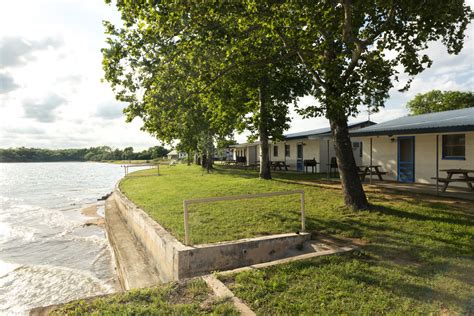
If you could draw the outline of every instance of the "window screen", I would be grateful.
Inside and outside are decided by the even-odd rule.
[[[443,159],[465,159],[465,134],[455,134],[451,135],[442,135],[442,153]]]

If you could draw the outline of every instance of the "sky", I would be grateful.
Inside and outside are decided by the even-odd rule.
[[[120,18],[114,7],[106,5],[102,0],[0,0],[0,148],[18,147],[65,148],[75,148],[106,145],[118,148],[131,146],[139,150],[161,143],[140,129],[142,122],[138,119],[126,124],[122,110],[126,105],[115,100],[109,85],[101,80],[103,76],[101,48],[106,46],[102,23],[103,19],[119,24]],[[459,55],[449,55],[441,43],[432,43],[427,53],[434,61],[433,66],[415,78],[409,91],[402,93],[396,91],[404,84],[403,80],[392,89],[384,109],[371,116],[371,120],[379,123],[408,114],[405,105],[415,94],[427,92],[433,89],[474,91],[474,26],[470,25],[466,34],[465,47]],[[329,126],[328,120],[322,118],[302,119],[291,106],[291,127],[288,132],[295,132]],[[368,114],[363,110],[357,118],[350,118],[350,123],[367,120]],[[309,96],[298,101],[301,107],[316,101]],[[246,134],[236,136],[237,141],[246,142]],[[474,7],[474,0],[469,0],[468,4]]]

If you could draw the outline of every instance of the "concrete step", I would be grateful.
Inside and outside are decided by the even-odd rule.
[[[143,248],[128,229],[117,208],[114,194],[106,200],[105,207],[105,219],[108,239],[113,250],[116,264],[119,281],[123,290],[129,290],[135,288],[140,288],[152,286],[162,283],[158,273],[146,258]]]

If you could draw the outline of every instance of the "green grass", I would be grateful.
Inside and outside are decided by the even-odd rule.
[[[110,295],[88,301],[84,300],[75,301],[61,306],[50,313],[52,315],[201,315],[205,314],[222,315],[239,315],[229,300],[217,300],[210,295],[210,290],[202,279],[197,279],[184,283],[170,283],[157,287],[134,290],[120,294]]]
[[[334,192],[312,187],[304,187],[279,181],[266,181],[258,179],[257,174],[253,171],[217,168],[212,174],[203,173],[200,167],[194,166],[179,165],[175,167],[164,167],[160,169],[161,176],[140,177],[140,175],[153,175],[153,170],[141,171],[134,173],[120,183],[120,188],[126,195],[175,236],[182,241],[184,240],[183,215],[183,200],[187,199],[278,191],[285,191],[305,188],[306,194],[306,200],[307,210],[316,214],[323,210],[338,209],[343,207],[342,199],[334,197]],[[279,233],[294,232],[300,230],[300,204],[298,195],[278,197],[210,203],[189,206],[191,238],[195,244],[218,242]],[[315,228],[315,223],[309,222],[309,228]],[[317,209],[311,206],[319,203]]]
[[[330,256],[231,275],[224,278],[230,288],[258,314],[437,314],[468,314],[474,311],[474,204],[466,202],[429,201],[427,197],[390,194],[369,194],[370,202],[375,206],[369,211],[356,212],[344,207],[340,190],[335,190],[285,183],[286,180],[298,180],[298,174],[275,174],[272,181],[258,180],[255,172],[219,169],[209,176],[195,167],[179,166],[175,168],[162,168],[162,177],[138,177],[126,179],[121,183],[122,190],[154,218],[182,240],[182,200],[188,198],[300,189],[305,189],[307,225],[309,230],[338,236],[362,239],[367,244],[359,250],[349,254]],[[208,242],[295,230],[299,228],[297,197],[252,206],[255,200],[230,206],[218,205],[195,208],[191,214],[191,235],[195,242]],[[305,175],[306,181],[318,175]],[[145,175],[148,171],[142,171],[137,174]]]

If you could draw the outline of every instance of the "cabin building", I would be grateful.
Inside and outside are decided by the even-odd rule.
[[[387,173],[385,177],[389,180],[412,183],[436,184],[436,178],[446,178],[448,169],[454,169],[471,170],[474,174],[474,107],[464,109],[404,117],[356,130],[351,131],[351,137],[361,140],[363,150],[362,165],[379,165]],[[453,186],[467,186],[461,182],[455,182]]]
[[[316,167],[316,172],[329,172],[331,159],[335,159],[335,155],[334,146],[331,135],[331,131],[329,127],[312,130],[295,133],[291,133],[284,135],[284,140],[280,141],[270,142],[269,147],[269,157],[272,162],[281,161],[289,166],[289,170],[298,171],[304,171],[304,160],[314,160],[318,163]],[[252,143],[246,143],[229,146],[233,153],[233,159],[248,166],[259,165],[261,150],[259,141]],[[357,139],[352,139],[353,150],[356,163],[362,163],[362,158],[363,150],[361,141]],[[349,125],[349,131],[353,131],[376,124],[370,121],[365,121]]]

